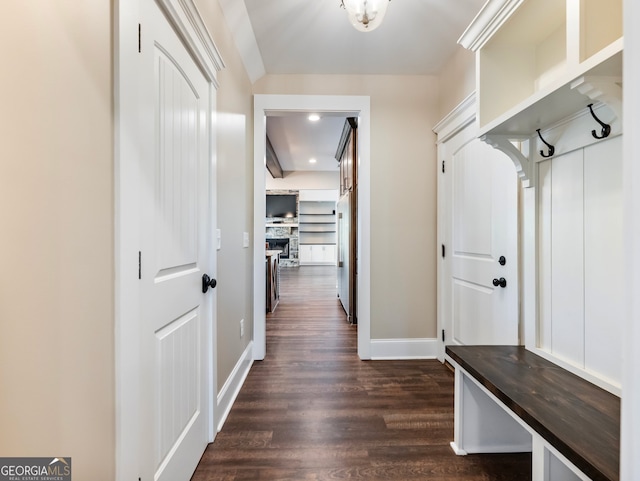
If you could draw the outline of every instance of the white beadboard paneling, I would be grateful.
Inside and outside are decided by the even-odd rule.
[[[624,263],[623,232],[622,185],[622,136],[592,145],[584,150],[585,241],[585,368],[619,385],[621,380],[622,348],[622,325],[624,317],[622,284]]]
[[[156,227],[162,268],[192,264],[197,256],[197,202],[198,148],[200,144],[197,138],[199,131],[197,113],[200,94],[194,90],[193,86],[177,66],[177,62],[163,50],[158,49],[158,89],[159,97],[158,110],[159,128],[163,141],[158,144],[157,173],[158,182],[157,187],[158,203],[161,220]]]
[[[539,282],[539,318],[537,347],[550,351],[552,346],[552,273],[551,259],[552,235],[551,226],[552,186],[552,177],[551,160],[547,160],[538,164],[538,177],[539,207],[538,230],[539,260],[538,266]]]
[[[551,210],[552,214],[551,223],[552,235],[551,250],[552,319],[552,352],[557,356],[570,361],[580,366],[584,366],[584,289],[583,194],[583,151],[577,151],[553,159],[552,163]]]

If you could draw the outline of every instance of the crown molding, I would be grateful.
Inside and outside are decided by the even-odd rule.
[[[476,92],[474,91],[469,95],[449,113],[432,128],[433,132],[437,134],[437,143],[441,143],[446,141],[468,125],[476,120]]]
[[[525,0],[489,0],[483,7],[460,37],[457,43],[469,50],[476,51],[482,47]]]

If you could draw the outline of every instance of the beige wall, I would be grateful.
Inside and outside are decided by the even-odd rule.
[[[0,25],[0,57],[3,63],[0,78],[0,273],[0,456],[72,456],[74,480],[112,480],[115,472],[114,336],[113,309],[114,286],[113,227],[112,8],[110,0],[35,0],[15,1],[4,2]]]
[[[361,76],[267,75],[254,84],[254,94],[305,94],[368,95],[371,99],[371,311],[371,334],[373,339],[436,337],[436,235],[436,159],[435,138],[431,129],[438,119],[438,78],[429,76]]]
[[[442,70],[439,77],[440,95],[439,107],[440,119],[444,117],[456,107],[463,100],[476,89],[475,53],[458,45],[455,53],[450,59]]]
[[[224,384],[252,337],[252,249],[242,247],[243,232],[252,232],[253,218],[253,102],[251,86],[218,2],[207,0],[196,0],[196,4],[226,64],[226,68],[217,74],[220,86],[217,92],[217,178],[218,227],[221,231],[222,245],[217,257],[217,331],[218,393]],[[245,319],[245,335],[240,339],[240,319]]]

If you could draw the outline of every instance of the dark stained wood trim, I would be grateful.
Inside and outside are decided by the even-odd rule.
[[[583,472],[595,481],[619,481],[620,434],[620,399],[616,396],[520,346],[448,346],[445,353],[463,368]]]
[[[357,118],[353,117],[346,118],[336,152],[335,158],[339,163],[342,160],[347,143],[352,130],[357,130]]]
[[[266,156],[265,164],[266,162],[266,167],[271,174],[273,178],[284,178],[284,174],[276,153],[272,145],[268,136],[266,138]]]

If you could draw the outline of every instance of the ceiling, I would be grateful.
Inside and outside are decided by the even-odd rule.
[[[267,135],[275,151],[283,171],[297,171],[312,170],[327,171],[338,170],[338,164],[335,156],[347,115],[343,112],[339,113],[322,113],[318,121],[312,121],[308,119],[310,113],[292,112],[281,112],[267,116],[266,129]],[[309,161],[315,159],[314,164]]]
[[[438,74],[457,47],[457,40],[487,0],[391,0],[383,23],[373,32],[359,32],[352,27],[339,0],[219,0],[252,83],[266,74],[361,74],[425,75]],[[324,114],[321,121],[314,124],[306,120],[306,115],[298,113],[267,119],[267,132],[284,170],[335,170],[337,166],[334,156],[344,122],[345,114],[338,118]],[[312,166],[307,160],[314,156],[318,162]]]

